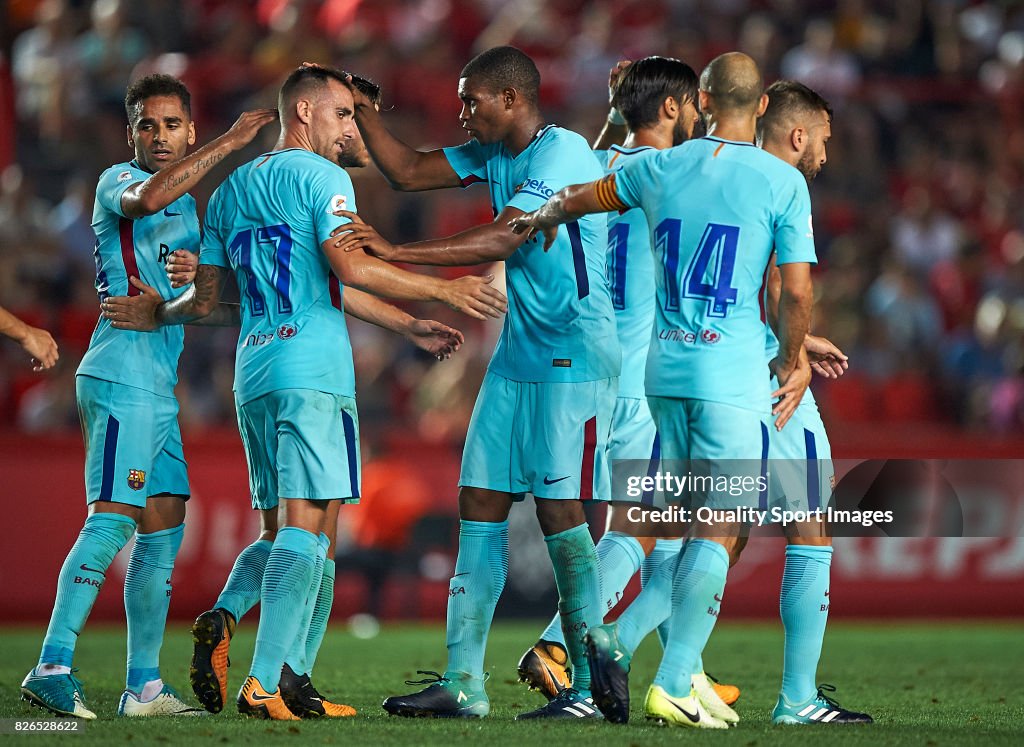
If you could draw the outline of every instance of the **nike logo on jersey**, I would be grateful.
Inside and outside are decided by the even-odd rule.
[[[104,571],[87,567],[85,564],[81,564],[80,567],[81,570],[88,572],[96,573],[100,575],[104,575]]]
[[[171,212],[168,208],[165,208],[164,212],[164,216],[167,217],[171,217],[180,216],[183,214],[175,212]]]
[[[549,477],[545,476],[543,480],[545,485],[551,485],[562,481],[572,476],[570,475],[565,476],[554,479],[550,479]]]

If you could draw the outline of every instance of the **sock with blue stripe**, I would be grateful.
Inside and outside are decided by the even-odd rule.
[[[675,572],[672,594],[672,613],[668,643],[654,681],[673,697],[686,697],[691,692],[691,677],[717,620],[729,565],[729,554],[723,546],[713,541],[704,539],[691,539],[686,544]]]
[[[260,539],[245,548],[236,559],[227,581],[214,606],[230,613],[236,622],[259,602],[264,571],[273,545],[272,540]]]
[[[816,695],[816,671],[827,621],[829,602],[830,567],[833,549],[829,546],[787,545],[785,563],[780,595],[780,613],[785,633],[784,664],[781,694],[792,704],[803,703]]]
[[[568,656],[572,664],[573,688],[589,695],[590,689],[590,673],[583,638],[588,631],[603,622],[604,612],[601,596],[601,575],[596,551],[587,523],[585,523],[565,531],[545,537],[554,572],[559,598],[558,604]]]
[[[333,603],[335,591],[336,566],[334,558],[327,558],[324,563],[322,575],[314,610],[305,644],[307,673],[311,675],[321,645],[325,634]]]
[[[103,512],[88,516],[75,543],[67,556],[59,574],[55,602],[39,660],[39,664],[53,664],[70,667],[77,639],[83,628],[105,578],[105,574],[116,555],[130,539],[135,530],[135,521],[125,515]]]
[[[310,589],[320,545],[317,535],[303,529],[288,526],[279,530],[268,560],[263,578],[261,597],[261,611],[254,654],[250,672],[269,694],[277,690],[284,660],[299,630]]]
[[[460,520],[459,550],[455,570],[450,582],[447,612],[446,643],[448,651],[447,673],[465,673],[477,678],[482,678],[486,642],[496,605],[504,586],[508,571],[508,522],[481,522]]]
[[[600,567],[602,606],[605,616],[618,603],[625,588],[643,560],[643,550],[639,540],[625,533],[608,531],[601,538],[595,547]],[[557,613],[541,636],[542,640],[553,641],[565,646],[565,642],[561,624],[561,616]]]
[[[641,567],[641,588],[645,589],[649,585],[654,574],[664,561],[676,559],[682,549],[683,541],[680,537],[675,539],[657,539],[656,543],[650,554],[645,558]],[[668,616],[670,612],[670,606],[666,604],[665,619],[656,626],[659,639],[663,648],[667,644],[669,628]]]
[[[654,570],[649,573],[641,591],[623,613],[619,616],[616,629],[619,642],[631,654],[636,651],[642,641],[654,630],[664,626],[666,633],[670,627],[669,621],[672,613],[672,590],[676,569],[680,560],[683,546],[680,539],[680,550],[674,554],[664,551],[670,548],[663,548],[664,553],[662,562],[656,566],[652,563],[647,565]]]
[[[126,688],[139,694],[147,682],[159,679],[159,655],[163,640],[172,587],[171,580],[175,559],[183,539],[184,523],[176,527],[146,534],[138,533],[129,561],[124,587],[124,600],[127,623],[127,669]]]
[[[318,598],[329,539],[326,534],[320,533],[313,575],[305,602],[302,617],[299,624],[298,632],[285,660],[294,673],[301,675],[309,672],[310,666],[306,659],[306,644],[312,619]]]

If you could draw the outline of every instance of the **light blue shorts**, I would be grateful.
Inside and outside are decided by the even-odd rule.
[[[689,500],[692,508],[703,506],[726,509],[743,507],[756,508],[767,499],[766,473],[769,445],[768,429],[759,412],[722,403],[695,399],[683,399],[648,396],[648,403],[660,438],[661,454],[661,469],[689,470],[698,476],[710,475],[718,486],[723,476],[730,484],[729,490],[700,488],[690,493]],[[685,500],[684,496],[670,497],[666,500]]]
[[[646,399],[619,397],[616,401],[613,415],[611,432],[608,443],[608,455],[614,472],[617,462],[620,468],[628,461],[627,468],[632,472],[639,469],[646,474],[652,474],[657,470],[660,457],[660,440]],[[642,497],[632,498],[620,495],[612,495],[612,500],[649,505],[662,505],[664,501],[658,491],[644,491]]]
[[[269,509],[277,506],[279,499],[340,500],[346,503],[359,503],[360,469],[358,422],[355,400],[351,397],[304,389],[286,389],[275,391],[236,407],[240,432],[247,457],[252,504],[255,509]]]
[[[175,495],[188,499],[190,490],[180,431],[177,420],[178,404],[174,397],[160,396],[145,390],[88,376],[76,376],[76,397],[85,444],[85,481],[87,502],[108,501],[144,508],[149,495]]]
[[[824,509],[830,501],[834,480],[834,468],[831,459],[831,448],[817,405],[811,402],[800,405],[780,432],[770,427],[769,446],[769,505],[789,511],[813,511],[819,508]]]
[[[617,378],[575,383],[521,382],[510,380],[488,371],[480,389],[469,426],[462,461],[460,485],[510,493],[520,499],[531,492],[535,497],[549,499],[585,499],[608,500],[610,491],[607,442],[617,392]]]

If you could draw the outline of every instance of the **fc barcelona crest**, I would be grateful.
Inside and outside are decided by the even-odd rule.
[[[140,490],[145,486],[146,475],[145,471],[134,469],[130,469],[128,473],[127,480],[128,486],[133,490]]]

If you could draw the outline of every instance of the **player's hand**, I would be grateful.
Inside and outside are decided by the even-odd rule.
[[[278,113],[277,109],[266,108],[243,112],[229,130],[224,135],[231,143],[235,151],[249,144],[263,127],[278,118]]]
[[[362,249],[372,256],[387,261],[391,261],[398,255],[395,246],[382,237],[373,227],[366,223],[355,213],[345,210],[336,210],[333,214],[337,216],[349,218],[351,222],[338,227],[331,232],[331,237],[336,237],[335,246],[347,252]]]
[[[190,284],[194,281],[198,265],[198,255],[183,249],[179,249],[171,253],[165,265],[165,270],[173,288],[178,288]]]
[[[157,291],[132,275],[128,280],[134,287],[143,292],[139,296],[109,297],[101,303],[102,312],[104,317],[110,320],[113,327],[119,329],[146,332],[155,330],[160,326],[157,322],[155,317],[156,309],[164,300]]]
[[[499,291],[490,285],[494,279],[494,274],[483,276],[469,275],[448,281],[441,281],[441,291],[439,299],[451,308],[477,319],[498,318],[507,311],[507,298]]]
[[[609,105],[610,105],[619,80],[627,68],[632,64],[632,60],[619,60],[616,65],[610,69],[608,85],[609,93]]]
[[[414,319],[410,323],[405,333],[405,337],[419,348],[431,354],[439,361],[449,359],[454,352],[458,351],[464,341],[464,336],[460,331],[433,320]]]
[[[59,358],[58,347],[50,333],[45,330],[29,326],[24,338],[19,341],[24,350],[30,355],[34,371],[42,371],[53,367]]]
[[[805,338],[804,347],[813,371],[823,377],[835,379],[843,375],[848,367],[848,357],[828,339],[808,334]]]
[[[810,382],[812,374],[806,352],[801,348],[796,364],[790,368],[785,368],[778,357],[774,358],[769,365],[773,373],[777,376],[780,388],[771,394],[772,399],[777,401],[772,408],[772,414],[776,416],[775,429],[780,432],[796,410]]]
[[[346,74],[346,80],[349,85],[352,95],[356,112],[362,109],[367,109],[376,110],[375,106],[369,98],[353,84],[352,78],[352,74]]]
[[[508,224],[515,234],[527,233],[527,240],[531,240],[539,233],[543,233],[545,240],[542,248],[546,253],[557,238],[558,225],[548,226],[541,217],[539,210],[518,216],[510,220]]]

